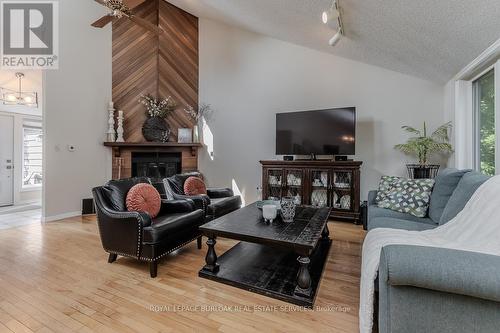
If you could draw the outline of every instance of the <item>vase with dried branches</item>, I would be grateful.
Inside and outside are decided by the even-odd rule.
[[[207,123],[212,119],[213,111],[210,104],[201,103],[197,109],[196,109],[191,106],[189,106],[184,110],[196,123],[193,128],[193,142],[200,142],[201,135],[200,131],[203,127],[203,119]]]
[[[165,119],[169,114],[175,110],[177,104],[170,95],[164,99],[160,99],[156,98],[150,94],[140,96],[139,102],[145,106],[147,118],[142,127],[142,134],[147,141],[154,142],[167,142],[170,134],[170,130],[167,125]]]

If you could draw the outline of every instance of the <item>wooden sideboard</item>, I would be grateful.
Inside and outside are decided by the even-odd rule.
[[[360,217],[360,168],[363,162],[357,161],[308,160],[285,161],[281,160],[265,160],[260,162],[262,166],[262,197],[266,199],[270,197],[294,197],[297,203],[307,205],[332,207],[331,218],[348,219],[358,224]]]

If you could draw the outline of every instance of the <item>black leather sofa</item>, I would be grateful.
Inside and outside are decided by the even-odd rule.
[[[241,208],[242,203],[240,195],[235,195],[231,189],[227,188],[207,188],[207,195],[187,196],[184,192],[184,183],[189,177],[194,176],[203,179],[202,173],[197,172],[188,172],[190,173],[179,174],[163,179],[163,188],[164,192],[159,191],[166,199],[170,200],[189,199],[193,200],[197,208],[205,211],[207,221],[217,218]]]
[[[157,274],[157,265],[160,258],[196,239],[198,240],[198,248],[201,249],[201,235],[197,227],[204,223],[205,214],[201,209],[197,209],[192,200],[162,200],[161,210],[157,217],[153,219],[146,213],[140,212],[128,212],[125,203],[127,193],[133,186],[139,183],[150,183],[149,178],[129,178],[131,179],[115,180],[109,181],[106,185],[92,189],[96,207],[98,226],[103,247],[105,251],[109,253],[108,263],[114,262],[119,255],[135,258],[150,263],[150,275],[154,278]]]

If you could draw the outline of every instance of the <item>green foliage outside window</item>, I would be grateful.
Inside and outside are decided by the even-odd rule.
[[[480,171],[485,174],[490,175],[495,175],[495,120],[494,97],[495,90],[494,87],[494,72],[491,71],[486,74],[476,81],[477,89],[477,99],[479,102],[479,145]]]

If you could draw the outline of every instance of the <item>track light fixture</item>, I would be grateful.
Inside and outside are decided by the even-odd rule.
[[[330,8],[322,13],[322,20],[325,25],[334,20],[338,21],[337,22],[337,28],[336,33],[329,41],[329,46],[334,46],[341,38],[344,34],[343,22],[342,21],[341,10],[339,4],[339,0],[333,0]]]
[[[332,1],[332,4],[330,8],[322,13],[322,20],[324,24],[329,24],[327,23],[338,18],[339,16],[339,12],[336,8],[335,5],[335,1]]]
[[[341,38],[342,37],[342,33],[341,33],[340,29],[338,29],[335,35],[329,40],[329,44],[330,46],[334,46]]]

